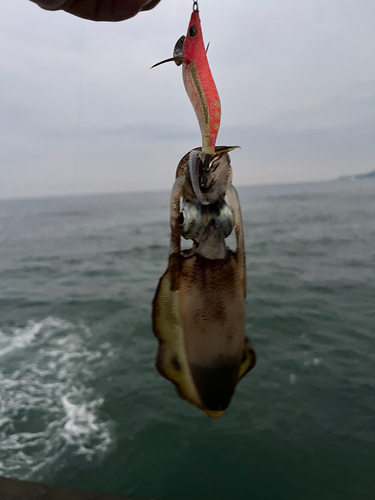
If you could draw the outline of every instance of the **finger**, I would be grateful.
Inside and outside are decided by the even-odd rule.
[[[68,0],[62,5],[62,9],[67,12],[82,18],[97,21],[121,21],[135,16],[144,7],[148,10],[154,7],[161,0],[151,0],[151,3],[147,0]]]
[[[151,0],[140,9],[143,11],[145,11],[153,9],[160,1],[161,0]]]

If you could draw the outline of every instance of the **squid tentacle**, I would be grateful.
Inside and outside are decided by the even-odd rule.
[[[234,227],[236,238],[236,250],[238,261],[240,265],[240,269],[242,276],[242,283],[243,287],[244,297],[246,297],[246,262],[245,249],[243,228],[242,219],[241,208],[237,191],[235,187],[229,181],[227,184],[226,195],[227,197],[234,216]]]
[[[192,150],[189,155],[188,164],[188,170],[193,190],[199,202],[203,205],[209,205],[209,201],[203,197],[203,195],[200,189],[199,176],[199,169],[201,162],[200,156],[198,151]]]

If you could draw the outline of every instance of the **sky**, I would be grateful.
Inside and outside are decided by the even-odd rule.
[[[95,23],[60,12],[46,12],[28,0],[0,0],[0,198],[49,196],[88,193],[163,190],[172,188],[178,162],[185,153],[202,144],[199,127],[192,107],[183,87],[181,68],[172,63],[149,70],[153,64],[171,56],[175,42],[187,29],[192,8],[192,0],[164,0],[154,9],[121,23]],[[240,145],[231,155],[235,185],[320,181],[373,170],[375,166],[375,51],[374,0],[200,0],[199,5],[204,41],[210,43],[208,58],[222,103],[222,122],[216,145]]]

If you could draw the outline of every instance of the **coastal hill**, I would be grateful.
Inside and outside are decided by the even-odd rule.
[[[338,180],[352,180],[350,181],[357,180],[362,180],[375,179],[375,170],[374,170],[367,173],[358,174],[356,175],[342,176],[337,179]]]

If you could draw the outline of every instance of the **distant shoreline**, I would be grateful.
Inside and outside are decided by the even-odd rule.
[[[54,198],[68,198],[97,196],[120,195],[138,195],[157,193],[169,193],[171,189],[154,189],[156,190],[137,191],[139,190],[121,191],[95,192],[69,193],[55,194],[40,196],[26,196],[4,197],[0,197],[0,202],[6,201],[25,200],[56,199]],[[241,184],[236,186],[237,189],[248,188],[274,186],[288,185],[311,184],[315,184],[328,183],[342,181],[371,180],[375,180],[375,170],[366,173],[342,176],[330,179],[317,180],[303,181],[299,181],[280,183]]]
[[[353,175],[342,176],[336,179],[333,180],[336,180],[340,181],[343,180],[350,180],[348,181],[360,180],[375,179],[375,170],[365,173]]]

